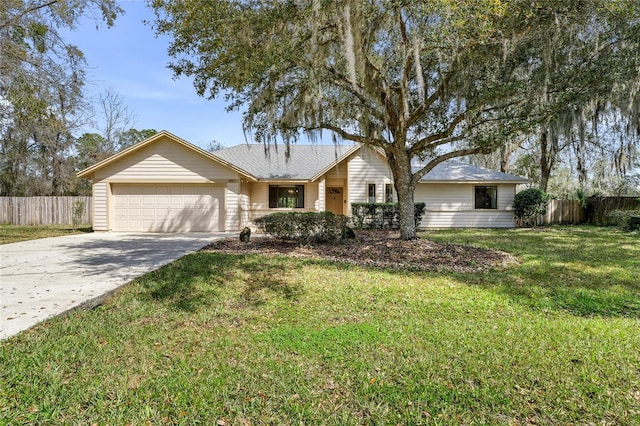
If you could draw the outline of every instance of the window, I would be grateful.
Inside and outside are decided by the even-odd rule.
[[[375,203],[376,201],[376,184],[371,183],[369,184],[368,185],[368,202],[371,203]]]
[[[304,208],[304,185],[287,186],[269,185],[269,208]]]
[[[393,202],[393,188],[392,184],[387,183],[386,185],[385,183],[385,201],[386,203],[390,203]]]
[[[475,186],[475,209],[497,209],[497,186]]]

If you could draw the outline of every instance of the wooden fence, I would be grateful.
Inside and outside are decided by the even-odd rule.
[[[620,210],[640,210],[640,201],[638,201],[638,197],[592,197],[587,200],[587,206],[585,212],[585,223],[596,225],[615,225],[618,223],[618,219],[609,215],[609,212]]]
[[[579,200],[549,200],[547,211],[546,215],[538,217],[537,225],[567,224],[580,224],[584,222],[584,211]]]
[[[615,210],[640,210],[640,203],[636,197],[592,197],[587,199],[587,203],[586,208],[583,208],[580,201],[576,200],[550,200],[548,205],[547,214],[543,216],[538,216],[537,225],[570,224],[581,224],[585,223],[602,226],[613,225],[617,224],[617,219],[609,215],[608,213]]]
[[[68,225],[72,225],[73,221],[73,209],[77,202],[83,202],[84,204],[82,215],[79,216],[80,219],[79,224],[91,224],[92,196],[42,196],[40,197],[0,197],[0,224],[29,225],[47,225],[51,224]]]

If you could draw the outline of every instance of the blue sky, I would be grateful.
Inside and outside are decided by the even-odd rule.
[[[223,99],[208,100],[197,95],[190,79],[174,80],[171,70],[166,68],[170,59],[167,54],[168,38],[156,38],[151,26],[143,24],[143,20],[153,21],[153,14],[144,1],[120,1],[120,5],[127,12],[116,20],[115,26],[111,28],[101,25],[97,29],[95,21],[86,18],[76,31],[65,34],[68,43],[77,45],[84,53],[88,64],[87,75],[87,93],[93,99],[110,87],[122,96],[126,105],[137,117],[134,127],[140,129],[166,130],[194,144],[205,147],[214,139],[226,146],[230,146],[245,142],[242,126],[242,113],[235,111],[230,113],[225,110],[226,104]],[[96,131],[89,127],[84,131]]]

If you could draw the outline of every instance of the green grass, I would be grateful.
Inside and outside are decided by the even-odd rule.
[[[70,225],[49,225],[31,226],[9,225],[3,224],[5,225],[0,225],[0,244],[6,244],[23,241],[52,237],[91,232],[91,227],[87,225],[84,225],[74,230]]]
[[[104,305],[51,320],[0,344],[0,423],[19,424],[217,424],[410,424],[640,424],[640,236],[605,228],[569,227],[539,230],[432,231],[424,235],[437,240],[499,248],[517,255],[521,263],[506,270],[473,274],[397,273],[307,260],[199,252],[130,283]]]

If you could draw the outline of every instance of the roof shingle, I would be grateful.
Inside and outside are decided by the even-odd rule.
[[[337,161],[355,145],[292,145],[290,149],[290,157],[286,158],[286,146],[265,146],[261,144],[241,144],[213,152],[212,154],[246,171],[259,179],[304,180],[310,180],[320,172],[333,163],[337,164]]]
[[[447,181],[468,182],[476,182],[487,181],[492,182],[527,183],[529,180],[520,176],[510,174],[488,169],[474,165],[465,163],[455,159],[452,159],[439,164],[422,178],[421,182]],[[423,163],[416,159],[412,164],[412,169],[414,173],[422,167]]]
[[[261,144],[242,144],[212,152],[213,155],[234,165],[259,179],[266,180],[310,180],[331,165],[335,164],[355,146],[350,144],[338,145],[292,145],[290,149],[290,156],[286,159],[286,147],[281,145],[277,146],[265,146]],[[514,175],[484,168],[469,164],[453,159],[438,165],[421,179],[421,182],[489,182],[527,183],[528,179]],[[419,170],[425,164],[416,158],[412,163],[413,172]]]

